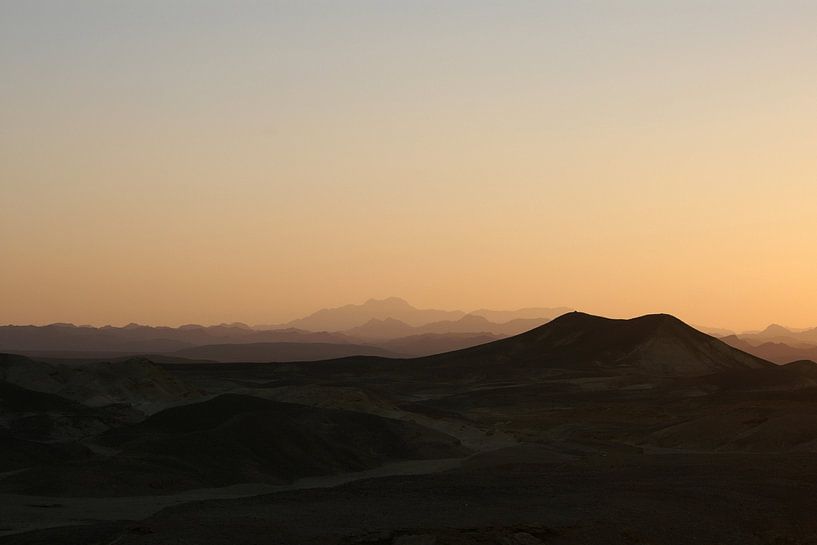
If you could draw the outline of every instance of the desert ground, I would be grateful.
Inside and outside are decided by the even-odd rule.
[[[0,477],[0,544],[135,544],[389,544],[404,545],[493,543],[510,544],[817,544],[817,523],[812,513],[817,492],[817,365],[807,361],[778,366],[729,346],[665,314],[617,321],[571,312],[527,333],[459,351],[415,359],[360,357],[297,363],[158,363],[142,360],[85,365],[38,362],[21,356],[2,356],[2,421],[5,444]]]

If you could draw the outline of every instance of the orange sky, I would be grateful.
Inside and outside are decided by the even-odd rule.
[[[718,2],[527,3],[450,2],[382,3],[198,3],[19,2],[0,6],[0,202],[0,323],[151,323],[278,322],[324,307],[394,295],[424,307],[473,309],[564,305],[612,317],[667,311],[693,323],[742,329],[778,322],[793,326],[817,326],[817,100],[817,8],[814,3]]]

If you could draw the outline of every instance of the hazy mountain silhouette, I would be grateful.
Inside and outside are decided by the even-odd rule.
[[[737,336],[734,335],[721,338],[722,341],[734,347],[759,357],[775,363],[782,364],[804,360],[808,360],[817,361],[817,346],[805,347],[799,347],[779,342],[765,342],[759,345],[755,345]]]
[[[382,319],[372,319],[360,326],[342,332],[348,336],[374,342],[402,337],[432,334],[475,334],[480,333],[503,337],[520,333],[541,325],[549,320],[541,318],[522,318],[503,323],[494,323],[482,316],[468,314],[456,320],[450,320],[434,322],[417,326],[413,326],[392,318]]]
[[[335,308],[323,309],[302,318],[294,320],[285,325],[298,328],[316,331],[338,331],[347,330],[362,325],[371,320],[392,318],[411,325],[420,325],[435,321],[458,319],[464,315],[463,311],[449,311],[429,309],[417,309],[401,298],[393,297],[380,300],[371,299],[362,304],[350,304]]]
[[[483,309],[468,313],[460,310],[448,310],[418,309],[397,296],[381,300],[371,299],[360,305],[351,304],[340,307],[320,310],[306,317],[289,322],[286,326],[316,331],[343,331],[359,327],[373,320],[383,320],[393,319],[414,327],[422,326],[437,322],[455,322],[467,316],[484,318],[487,323],[505,323],[514,320],[526,320],[543,322],[570,310],[566,308],[528,308],[512,311],[498,311]],[[449,332],[434,329],[412,333]],[[452,332],[465,332],[461,330],[450,330]],[[472,329],[468,332],[481,331]]]
[[[793,346],[804,345],[817,345],[817,328],[798,330],[793,330],[777,324],[771,324],[767,328],[760,332],[746,333],[740,334],[739,337],[756,345],[766,342],[778,342],[788,344]]]

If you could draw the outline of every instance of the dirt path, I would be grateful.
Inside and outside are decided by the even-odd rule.
[[[40,529],[93,523],[103,521],[130,520],[141,520],[167,507],[195,501],[214,499],[232,499],[292,490],[333,487],[357,480],[388,476],[425,474],[448,470],[460,466],[464,458],[409,461],[389,464],[371,470],[328,476],[304,478],[287,485],[244,484],[218,488],[192,490],[171,495],[89,498],[32,496],[12,494],[0,494],[0,537]]]

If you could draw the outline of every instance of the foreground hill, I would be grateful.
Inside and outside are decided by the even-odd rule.
[[[37,361],[18,355],[0,354],[0,380],[37,392],[51,393],[90,406],[102,406],[114,404],[126,404],[147,412],[151,412],[168,405],[197,399],[201,393],[180,381],[152,362],[144,358],[131,358],[115,361],[100,361],[82,364],[56,364]]]
[[[28,493],[84,496],[165,493],[188,489],[222,486],[240,483],[285,483],[303,477],[364,470],[392,461],[459,457],[468,453],[455,438],[414,424],[367,414],[283,403],[243,395],[223,395],[210,400],[165,410],[138,424],[114,430],[100,437],[99,443],[116,453],[84,461],[40,467],[7,478],[0,483],[3,489]]]

